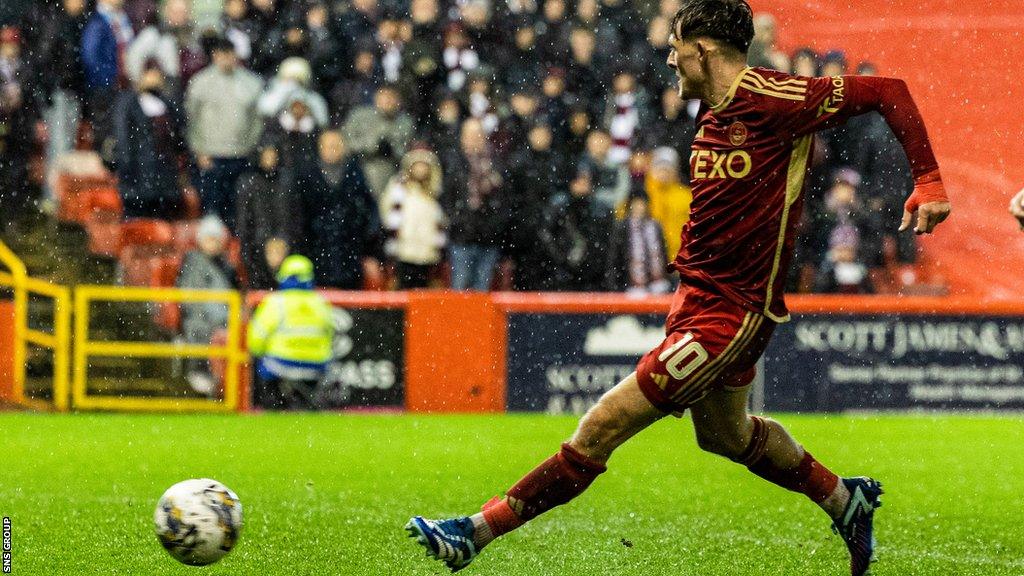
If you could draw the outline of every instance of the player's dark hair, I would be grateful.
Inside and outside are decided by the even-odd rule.
[[[679,39],[692,39],[700,37],[707,37],[721,42],[744,54],[748,51],[754,35],[752,10],[745,0],[684,0],[681,7],[672,19],[672,29]]]

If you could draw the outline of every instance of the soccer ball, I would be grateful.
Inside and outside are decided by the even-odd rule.
[[[177,560],[187,565],[198,566],[211,564],[226,555],[236,545],[242,525],[242,505],[235,493],[219,482],[211,479],[190,479],[178,483],[167,489],[158,502],[154,515],[154,525],[157,536],[164,548]]]

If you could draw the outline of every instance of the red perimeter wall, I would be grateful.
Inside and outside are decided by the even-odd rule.
[[[780,47],[788,51],[806,44],[818,50],[844,48],[852,65],[865,58],[878,64],[881,74],[906,79],[925,118],[953,204],[953,214],[937,236],[921,240],[929,271],[946,279],[954,295],[995,298],[1019,296],[1024,285],[1024,237],[1006,211],[1010,195],[1024,186],[1024,2],[1017,0],[863,0],[834,2],[830,0],[749,0],[755,11],[769,13],[777,17]]]

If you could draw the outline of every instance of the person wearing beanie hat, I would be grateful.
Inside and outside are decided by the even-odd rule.
[[[333,357],[333,343],[335,332],[333,309],[323,296],[314,291],[314,265],[308,258],[300,255],[291,255],[284,259],[277,273],[279,289],[266,296],[256,309],[250,321],[247,339],[249,352],[256,360],[257,386],[255,392],[255,405],[265,409],[297,408],[314,409],[321,405],[318,395],[319,383]]]
[[[176,287],[192,290],[236,290],[240,284],[237,270],[226,255],[230,236],[223,222],[216,215],[207,215],[199,222],[196,232],[197,249],[186,253],[176,281]],[[209,346],[216,331],[226,328],[228,320],[228,310],[226,304],[210,302],[182,304],[182,331],[186,343]],[[193,359],[188,362],[186,378],[194,391],[211,397],[215,390],[215,383],[207,361],[203,359]]]
[[[300,57],[290,57],[283,60],[279,66],[278,71],[258,101],[258,107],[260,114],[267,118],[276,117],[287,112],[287,108],[295,101],[300,101],[310,110],[311,118],[320,129],[325,128],[329,120],[328,106],[326,100],[318,93],[311,88],[312,70],[308,61]]]

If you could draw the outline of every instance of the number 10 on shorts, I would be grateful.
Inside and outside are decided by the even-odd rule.
[[[687,332],[680,340],[659,354],[658,360],[664,363],[668,373],[676,380],[683,380],[707,361],[709,357],[708,353],[700,343],[695,341],[692,333]]]

